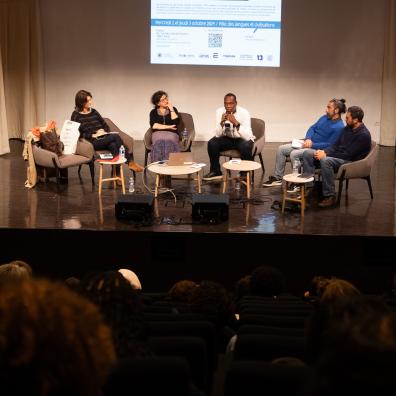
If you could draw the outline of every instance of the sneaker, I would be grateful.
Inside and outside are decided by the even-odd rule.
[[[145,169],[144,168],[134,161],[130,161],[128,164],[129,169],[136,172],[141,172]]]
[[[319,207],[324,208],[331,207],[335,205],[336,204],[336,200],[335,196],[327,196],[329,197],[324,197],[318,204]]]
[[[280,179],[275,178],[274,176],[270,176],[268,180],[265,182],[263,184],[264,187],[278,186],[282,185],[282,180]]]
[[[208,174],[204,175],[203,180],[211,180],[222,179],[223,177],[222,173],[220,172],[209,172]]]
[[[288,193],[300,193],[301,189],[297,184],[291,183],[288,189],[287,190]]]

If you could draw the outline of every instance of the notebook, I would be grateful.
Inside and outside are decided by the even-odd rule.
[[[168,166],[180,166],[189,165],[193,164],[193,160],[192,153],[190,152],[179,152],[175,153],[170,153],[169,155],[169,159],[167,163]]]

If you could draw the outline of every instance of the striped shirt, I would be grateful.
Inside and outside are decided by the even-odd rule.
[[[111,131],[109,127],[106,123],[101,116],[98,111],[92,108],[89,113],[81,113],[74,110],[71,116],[71,120],[80,123],[79,132],[80,130],[80,136],[88,140],[92,141],[92,135],[99,129],[103,129],[107,132]]]

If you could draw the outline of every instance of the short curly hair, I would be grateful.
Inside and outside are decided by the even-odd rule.
[[[162,96],[164,96],[168,97],[168,95],[165,91],[161,90],[157,91],[151,96],[151,103],[155,106],[157,107],[160,100]]]
[[[54,283],[47,280],[30,280],[3,288],[0,294],[0,346],[2,382],[2,392],[9,394],[55,395],[68,394],[78,395],[99,394],[115,359],[115,353],[110,330],[103,320],[98,310],[93,304],[79,296],[60,283]]]
[[[170,298],[174,301],[181,302],[189,302],[191,298],[191,296],[195,289],[195,288],[199,286],[193,281],[189,280],[180,280],[175,283],[171,288],[168,293]]]
[[[252,295],[263,296],[270,297],[279,295],[283,291],[284,283],[284,278],[282,272],[277,268],[270,266],[262,265],[253,270],[251,274],[250,283],[250,290]]]

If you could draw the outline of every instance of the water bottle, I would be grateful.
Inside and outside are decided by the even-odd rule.
[[[236,192],[239,192],[241,187],[240,182],[240,180],[238,179],[235,180],[235,185],[234,187]]]
[[[129,193],[133,193],[135,192],[134,179],[132,176],[129,179],[129,185],[128,189]]]
[[[182,138],[182,142],[185,143],[188,139],[188,132],[186,128],[183,129],[185,130],[183,130],[181,136]]]
[[[120,160],[126,159],[125,158],[125,148],[122,144],[119,150],[119,154]]]
[[[298,174],[299,173],[300,161],[297,159],[296,158],[293,162],[293,169],[292,173],[294,174]]]

